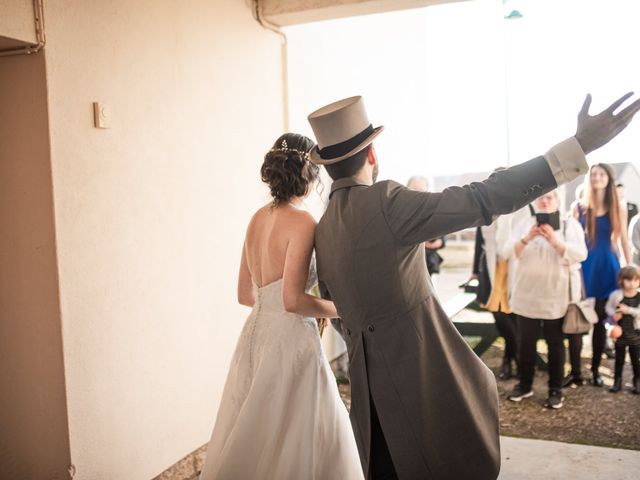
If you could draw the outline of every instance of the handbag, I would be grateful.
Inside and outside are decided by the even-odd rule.
[[[569,304],[567,311],[564,318],[562,329],[563,333],[568,334],[584,334],[588,333],[592,325],[598,322],[598,318],[594,308],[595,303],[595,299],[591,298],[586,298],[575,303]]]
[[[572,273],[569,265],[568,270],[569,279],[568,283],[569,287],[569,305],[563,321],[562,331],[566,334],[584,334],[588,333],[592,325],[598,323],[598,316],[595,310],[595,298],[586,298],[584,279],[581,268],[579,269],[580,273],[581,287],[581,298],[576,302],[571,302],[572,289],[571,282]],[[563,231],[566,239],[566,227],[567,223],[565,220]]]

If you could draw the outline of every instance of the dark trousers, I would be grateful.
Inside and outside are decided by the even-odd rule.
[[[504,355],[505,359],[517,359],[518,347],[517,333],[516,324],[517,322],[515,314],[508,314],[501,312],[493,312],[496,328],[500,336],[502,336],[505,340],[505,351]]]
[[[398,479],[384,435],[378,419],[377,412],[372,398],[370,396],[371,416],[371,443],[369,465],[369,474],[368,478],[371,480],[396,480]]]
[[[535,368],[536,356],[536,343],[540,334],[541,322],[543,335],[548,347],[548,360],[549,380],[548,385],[550,390],[558,390],[562,388],[564,361],[565,357],[562,328],[563,318],[547,320],[534,319],[518,315],[518,331],[520,366],[520,383],[528,389],[532,386]]]
[[[626,352],[626,346],[615,343],[615,378],[621,378],[623,370]],[[640,378],[640,346],[635,346],[632,345],[628,346],[633,372],[634,379]]]
[[[569,349],[569,354],[571,366],[571,376],[577,377],[581,378],[581,352],[583,344],[583,334],[567,334]]]
[[[598,369],[600,365],[603,352],[604,352],[606,341],[606,334],[605,321],[607,317],[606,310],[605,312],[606,299],[596,299],[595,308],[598,318],[598,322],[594,325],[592,337],[592,350],[593,352],[592,365],[591,369],[594,374],[598,374]]]

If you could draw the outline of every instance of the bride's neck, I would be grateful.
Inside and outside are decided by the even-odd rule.
[[[303,206],[303,201],[301,197],[291,197],[288,202],[290,205],[298,209],[301,209]]]

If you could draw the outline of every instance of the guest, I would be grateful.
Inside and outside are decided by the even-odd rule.
[[[640,266],[640,215],[636,215],[631,221],[629,227],[629,240],[631,244],[632,248],[632,261],[636,266]]]
[[[581,355],[583,334],[565,334],[565,336],[568,340],[569,350],[569,355],[571,366],[571,373],[563,380],[563,388],[573,385],[578,386],[582,386],[584,382],[581,371]],[[570,206],[570,211],[574,212],[579,204],[583,201],[585,185],[584,182],[577,185],[575,192],[575,199]],[[582,282],[581,276],[578,281]]]
[[[574,192],[575,198],[571,203],[569,209],[570,212],[574,212],[578,207],[579,204],[584,201],[584,191],[585,187],[584,182],[580,183],[579,183]]]
[[[540,223],[534,215],[524,219],[514,229],[509,247],[518,261],[515,270],[515,278],[511,298],[511,308],[517,316],[518,326],[518,349],[520,357],[520,381],[508,395],[508,399],[517,402],[534,394],[532,388],[536,356],[536,344],[541,329],[548,348],[548,396],[545,407],[557,409],[563,407],[562,385],[565,354],[562,326],[570,301],[579,297],[581,288],[578,270],[581,261],[588,257],[581,224],[571,217],[561,221],[559,212],[560,198],[557,189],[538,198],[535,202],[536,213],[549,213],[549,223]]]
[[[626,353],[628,346],[633,372],[633,386],[632,393],[640,395],[640,307],[640,294],[638,290],[640,286],[640,272],[636,266],[630,265],[621,269],[618,276],[618,284],[621,290],[615,290],[610,296],[606,305],[606,311],[620,328],[621,331],[615,342],[615,362],[614,385],[608,390],[614,394],[622,389],[622,374]]]
[[[510,251],[506,248],[510,237],[512,224],[528,215],[530,209],[526,207],[512,214],[501,216],[488,226],[478,227],[476,231],[475,249],[471,279],[478,279],[477,302],[488,310],[492,312],[498,334],[504,338],[505,344],[503,359],[498,378],[505,381],[515,376],[518,363],[518,348],[516,332],[516,317],[511,311],[508,301],[508,297],[514,273],[515,262],[509,262]]]
[[[621,207],[626,208],[627,212],[627,225],[628,227],[632,218],[636,216],[639,212],[637,204],[627,201],[625,195],[625,188],[623,183],[617,182],[616,188],[619,200]]]
[[[569,341],[569,358],[571,362],[571,373],[564,380],[562,384],[562,388],[568,387],[572,385],[579,387],[584,385],[584,378],[582,378],[582,358],[580,357],[582,354],[582,340],[583,334],[579,333],[573,333],[569,334],[565,334],[565,338]],[[584,182],[576,186],[575,199],[571,204],[570,211],[573,212],[578,208],[578,204],[584,200]],[[608,350],[605,344],[605,352]],[[578,279],[582,282],[582,278]]]
[[[582,266],[587,297],[594,297],[596,301],[595,307],[599,320],[594,326],[592,337],[592,347],[593,355],[591,367],[593,385],[599,387],[604,384],[599,373],[599,368],[606,341],[605,318],[606,320],[605,304],[610,294],[617,289],[617,276],[620,266],[617,251],[617,243],[620,242],[626,263],[631,263],[631,255],[627,233],[627,209],[620,207],[615,187],[615,174],[611,166],[600,163],[592,166],[589,173],[585,178],[584,198],[576,206],[573,212],[574,217],[579,220],[584,229],[588,251],[588,255]],[[573,363],[575,355],[580,355],[582,336],[570,336],[570,349]]]
[[[435,275],[440,273],[440,266],[444,260],[437,251],[445,247],[446,243],[446,237],[443,236],[429,241],[424,242],[426,263],[428,272],[435,287],[436,285],[436,280]],[[407,183],[407,187],[412,190],[424,192],[428,191],[428,182],[426,178],[422,176],[417,175],[411,177]]]

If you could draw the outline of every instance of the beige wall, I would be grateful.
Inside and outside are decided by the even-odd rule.
[[[118,0],[107,2],[76,0],[50,0],[45,3],[47,30],[47,69],[50,92],[51,137],[71,451],[78,479],[149,479],[209,439],[232,350],[247,311],[236,304],[236,276],[245,225],[255,207],[267,197],[257,175],[262,155],[282,129],[279,37],[259,27],[243,1]],[[110,104],[113,124],[107,131],[92,128],[92,101]]]
[[[58,283],[47,113],[47,98],[44,57],[43,53],[26,56],[0,58],[0,355],[0,479],[63,479],[70,464],[62,348],[62,339],[58,297]]]
[[[33,44],[37,43],[35,31],[33,0],[0,0],[0,35],[9,38]],[[0,42],[0,48],[5,48],[1,40]],[[8,47],[13,45],[6,45]]]
[[[282,26],[353,16],[415,8],[445,3],[451,3],[468,0],[258,0],[261,2],[263,15],[274,24]]]

